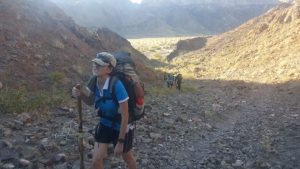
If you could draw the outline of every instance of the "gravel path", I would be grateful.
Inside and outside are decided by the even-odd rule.
[[[197,90],[193,92],[174,92],[168,95],[159,96],[148,95],[148,106],[152,108],[148,110],[145,118],[136,124],[135,151],[139,168],[144,169],[222,169],[240,168],[283,169],[295,169],[300,168],[300,149],[299,90],[298,85],[292,87],[288,85],[269,85],[251,84],[240,82],[204,81],[190,82]],[[65,107],[52,112],[44,121],[35,120],[40,116],[33,113],[29,113],[22,116],[6,116],[1,118],[0,133],[0,152],[1,168],[12,168],[11,164],[16,168],[53,168],[57,169],[72,168],[79,168],[76,133],[77,129],[76,112],[71,108]],[[92,135],[87,132],[93,128],[95,121],[94,111],[84,106],[85,151],[86,156],[85,161],[87,168],[91,165]],[[111,155],[106,162],[106,168],[126,168],[120,159]],[[27,160],[28,164],[21,160]]]

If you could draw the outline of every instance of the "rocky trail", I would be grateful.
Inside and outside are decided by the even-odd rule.
[[[284,85],[273,85],[249,83],[237,81],[198,80],[200,81],[184,81],[193,85],[197,89],[193,92],[174,92],[168,95],[161,96],[147,95],[149,109],[145,118],[136,124],[135,148],[134,148],[139,168],[150,169],[204,169],[208,168],[215,169],[247,168],[280,169],[300,168],[300,123],[299,119],[300,109],[299,81],[294,86]],[[79,168],[79,161],[78,144],[76,135],[78,126],[75,108],[70,106],[55,110],[51,113],[42,116],[40,112],[24,113],[20,115],[6,115],[1,117],[0,130],[0,152],[1,168],[36,168],[40,169],[47,168],[63,169],[68,168],[72,169]],[[93,128],[96,122],[93,110],[84,106],[85,155],[85,164],[88,169],[90,165],[93,137],[88,131]],[[110,154],[106,164],[106,168],[126,168],[121,159]],[[176,90],[167,88],[164,90]]]

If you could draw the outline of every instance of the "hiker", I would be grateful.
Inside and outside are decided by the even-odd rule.
[[[130,169],[135,169],[137,168],[135,159],[133,155],[132,147],[133,141],[133,130],[128,124],[128,119],[129,115],[128,108],[128,95],[123,84],[120,80],[116,81],[114,88],[115,93],[115,97],[119,103],[114,102],[112,99],[110,100],[101,101],[101,99],[111,97],[108,89],[110,81],[111,75],[116,64],[116,59],[112,54],[105,52],[97,53],[96,58],[92,59],[93,64],[92,68],[93,74],[96,78],[96,84],[94,89],[87,87],[88,91],[88,94],[85,94],[79,90],[73,87],[72,92],[73,97],[81,97],[84,102],[88,105],[92,105],[94,104],[100,114],[105,114],[106,116],[101,116],[100,120],[96,126],[95,135],[95,141],[92,164],[93,169],[104,169],[104,161],[107,156],[108,145],[113,142],[114,148],[114,155],[122,155],[123,159],[127,164]],[[112,118],[105,118],[109,116],[114,116],[112,121]]]
[[[168,74],[167,79],[167,86],[168,88],[172,88],[174,83],[175,78],[174,75],[170,74]]]
[[[176,87],[180,92],[181,89],[181,85],[183,77],[182,74],[179,73],[176,77],[175,79]]]
[[[163,80],[166,81],[168,76],[169,75],[165,72],[164,71],[164,75],[163,78],[164,76]]]
[[[168,81],[167,83],[168,77],[168,73],[164,72],[164,74],[163,78],[164,82],[168,88]]]
[[[167,83],[168,77],[168,73],[164,72],[164,74],[163,78],[164,82],[168,88],[168,81]]]

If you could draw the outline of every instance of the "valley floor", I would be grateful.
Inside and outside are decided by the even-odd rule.
[[[259,84],[236,81],[200,80],[196,81],[183,81],[195,87],[196,91],[192,92],[173,92],[169,95],[159,96],[148,93],[148,104],[151,108],[144,119],[136,124],[135,148],[134,149],[138,164],[138,168],[145,169],[219,169],[242,168],[281,169],[300,168],[300,107],[299,82],[295,82],[296,86]],[[26,121],[22,117],[1,116],[0,151],[1,168],[7,168],[12,164],[16,168],[62,168],[79,168],[79,157],[77,149],[78,144],[76,136],[77,126],[76,111],[71,108],[62,108],[52,112],[44,121],[35,120],[37,115],[28,113]],[[84,107],[85,153],[85,164],[88,169],[91,163],[92,135],[87,132],[94,127],[96,122],[94,112],[89,108]],[[106,164],[106,168],[126,168],[120,159],[110,154]],[[28,167],[18,160],[22,158],[31,162]],[[166,88],[164,90],[176,90]]]

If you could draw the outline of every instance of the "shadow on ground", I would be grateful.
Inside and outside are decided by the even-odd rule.
[[[292,168],[299,168],[300,146],[300,124],[299,120],[300,110],[300,80],[291,81],[281,84],[270,84],[248,83],[241,81],[203,80],[184,80],[183,85],[192,86],[195,90],[184,88],[182,92],[175,91],[175,89],[168,89],[161,85],[162,90],[173,90],[170,94],[156,96],[152,93],[147,93],[148,101],[147,105],[152,108],[137,125],[134,148],[139,168],[187,169],[192,168]],[[44,118],[40,118],[39,112],[28,112],[30,120],[22,121],[19,116],[11,114],[1,114],[0,127],[0,167],[10,163],[19,168],[27,168],[18,160],[24,158],[37,168],[57,168],[61,167],[78,168],[79,156],[77,149],[78,144],[76,135],[78,126],[76,108],[73,104],[53,110]],[[91,166],[92,137],[87,131],[93,129],[97,122],[94,111],[90,108],[84,106],[85,156],[85,166]],[[122,160],[110,155],[106,163],[106,168],[124,168]],[[58,154],[65,154],[67,160],[58,160]]]

